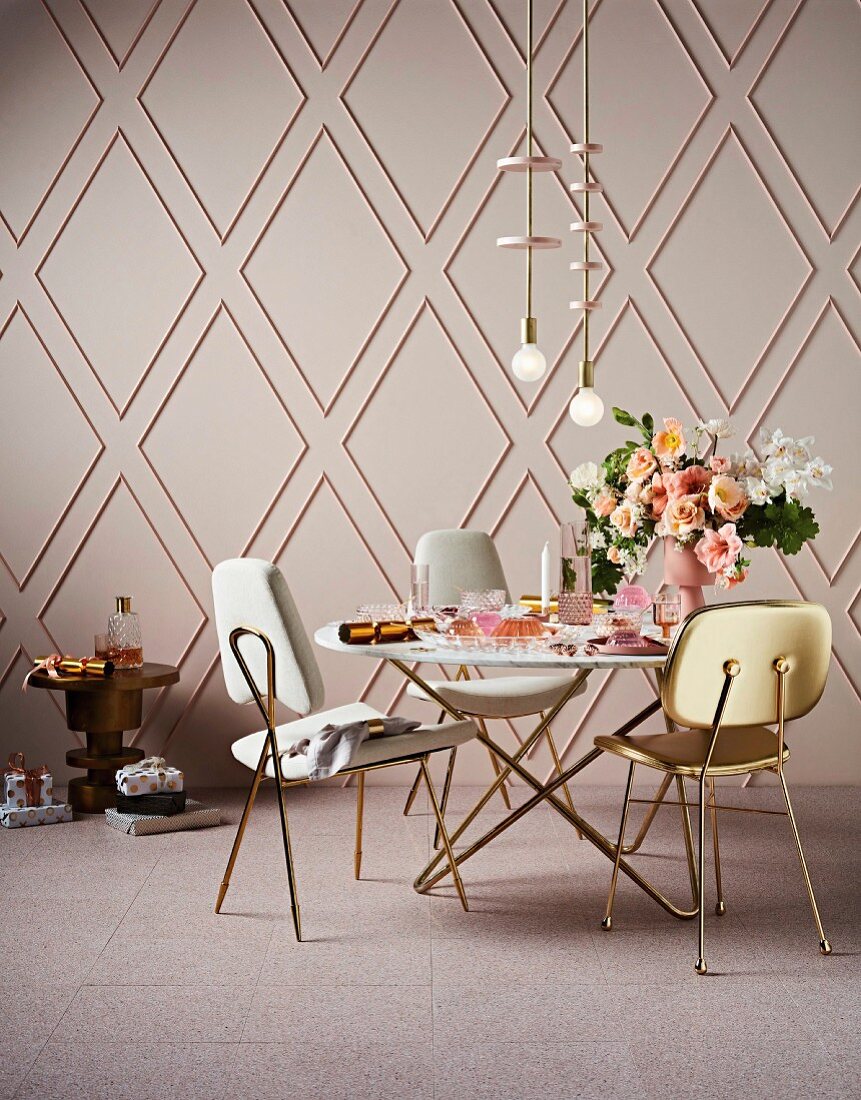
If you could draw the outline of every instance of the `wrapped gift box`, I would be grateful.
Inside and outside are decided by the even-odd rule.
[[[0,826],[7,828],[13,828],[69,822],[73,820],[72,806],[67,803],[60,803],[52,801],[50,805],[43,805],[20,808],[12,806],[0,806]]]
[[[116,772],[117,790],[126,795],[138,795],[182,791],[184,782],[183,772],[170,766],[153,767],[143,761],[141,766],[132,770],[131,766]]]
[[[4,803],[9,808],[25,808],[28,804],[25,791],[25,779],[20,773],[6,772],[4,779]],[[35,806],[50,806],[53,802],[52,775],[48,773],[41,777],[40,793],[37,801],[31,804]]]

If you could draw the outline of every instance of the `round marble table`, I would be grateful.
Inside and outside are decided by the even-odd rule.
[[[347,644],[340,641],[338,635],[339,623],[330,623],[315,631],[314,640],[320,647],[342,653],[397,661],[475,667],[531,669],[538,670],[559,669],[582,670],[615,669],[661,669],[666,661],[666,654],[651,654],[640,657],[601,654],[587,655],[581,650],[572,656],[548,652],[530,652],[519,649],[498,647],[451,648],[422,641],[402,643]]]
[[[29,680],[30,687],[63,692],[65,696],[67,726],[70,730],[86,733],[86,746],[67,750],[66,763],[72,767],[87,769],[87,775],[73,778],[69,783],[67,800],[77,812],[98,813],[117,805],[116,770],[144,758],[143,749],[123,745],[123,732],[141,726],[143,691],[176,683],[179,679],[179,670],[171,665],[146,662],[139,669],[117,669],[111,677],[79,676],[50,677],[46,671],[33,672]]]

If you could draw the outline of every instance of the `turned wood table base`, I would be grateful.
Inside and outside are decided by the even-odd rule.
[[[123,745],[124,732],[141,726],[143,693],[146,689],[166,686],[179,680],[179,672],[174,666],[146,663],[141,668],[117,670],[112,677],[102,678],[81,676],[52,678],[45,672],[34,673],[29,682],[32,686],[48,690],[63,691],[65,695],[67,728],[86,736],[86,746],[67,750],[66,762],[70,767],[86,769],[86,775],[73,778],[69,782],[67,799],[75,812],[95,814],[117,805],[116,770],[145,758],[143,749]]]

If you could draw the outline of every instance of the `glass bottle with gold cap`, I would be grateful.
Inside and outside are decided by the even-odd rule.
[[[116,601],[116,612],[110,616],[108,625],[109,645],[115,668],[140,668],[143,664],[142,633],[138,614],[131,609],[131,596],[117,596]]]

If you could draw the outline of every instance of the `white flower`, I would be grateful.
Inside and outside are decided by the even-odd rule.
[[[803,437],[793,442],[788,449],[789,456],[796,466],[805,466],[812,458],[810,447],[815,442],[814,437]]]
[[[735,434],[735,430],[729,420],[718,418],[697,422],[697,429],[708,434],[716,439],[725,439],[730,438]]]
[[[795,442],[792,438],[784,434],[782,430],[778,428],[771,432],[764,428],[760,432],[763,453],[767,458],[782,459],[788,457]]]
[[[825,463],[823,459],[816,457],[806,464],[800,474],[811,482],[814,486],[830,490],[834,487],[831,478],[832,468],[829,464]]]
[[[747,477],[744,482],[745,490],[752,505],[763,505],[768,503],[772,500],[767,483],[759,478],[751,477]]]
[[[792,463],[788,457],[784,455],[770,457],[765,464],[762,476],[770,488],[778,491],[785,486],[787,479],[796,474]]]
[[[792,471],[784,480],[784,486],[787,498],[801,501],[805,498],[809,490],[809,484],[807,478],[802,474],[796,471]]]
[[[592,549],[598,550],[606,548],[606,539],[604,533],[599,530],[592,530],[590,534],[590,540]]]
[[[731,455],[732,469],[736,477],[761,478],[763,471],[762,463],[752,450],[748,449],[743,455],[737,454]]]
[[[603,469],[598,467],[596,463],[589,461],[581,464],[572,471],[569,481],[569,485],[573,490],[584,491],[597,489],[604,484],[605,477]]]

